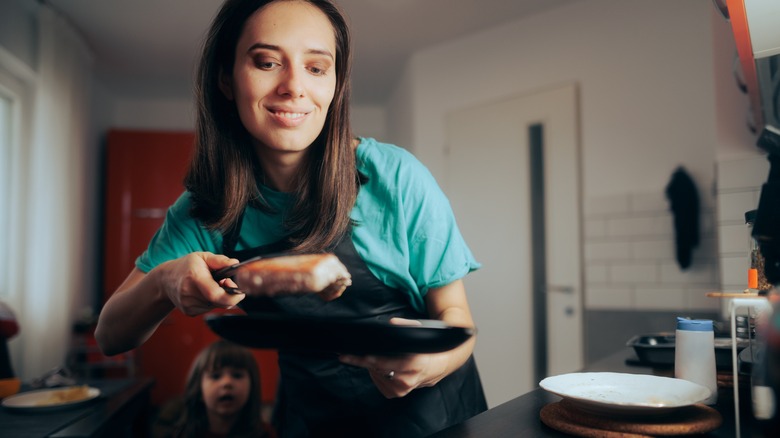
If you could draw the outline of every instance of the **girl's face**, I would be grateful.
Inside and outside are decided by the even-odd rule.
[[[241,121],[252,136],[258,141],[259,154],[300,153],[312,143],[323,129],[329,107],[334,97],[336,82],[335,60],[336,48],[334,30],[327,16],[316,7],[308,3],[295,1],[281,1],[272,3],[255,12],[247,21],[237,44],[234,70],[231,78],[222,77],[221,88],[227,97],[235,101]]]
[[[250,393],[250,377],[247,370],[228,366],[218,369],[205,371],[202,376],[201,381],[201,387],[203,399],[207,412],[209,416],[215,415],[223,417],[237,416],[248,400]]]

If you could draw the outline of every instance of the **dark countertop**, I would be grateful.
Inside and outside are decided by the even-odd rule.
[[[464,422],[432,435],[436,438],[531,437],[563,437],[570,436],[550,428],[540,421],[539,412],[547,404],[561,400],[561,397],[549,393],[537,387],[532,391],[495,407]],[[629,349],[624,349],[590,365],[583,371],[596,372],[622,372],[638,374],[652,374],[670,377],[674,370],[666,369],[657,369],[647,366],[637,365],[636,355]],[[730,438],[736,437],[734,417],[733,387],[721,387],[718,392],[718,403],[713,407],[723,416],[723,424],[717,429],[704,436]],[[743,386],[748,386],[740,383],[740,406],[741,436],[747,438],[767,436],[758,424],[752,420],[749,391],[745,394]]]
[[[6,408],[0,409],[0,434],[5,438],[18,438],[53,437],[61,438],[115,436],[123,430],[132,430],[135,420],[144,414],[148,407],[150,392],[153,380],[148,378],[142,379],[119,379],[86,381],[89,386],[100,389],[101,396],[85,404],[59,410],[40,412],[18,411]]]

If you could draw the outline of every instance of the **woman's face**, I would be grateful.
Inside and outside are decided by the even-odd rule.
[[[232,78],[224,78],[221,84],[223,92],[236,103],[240,118],[244,126],[257,141],[260,153],[300,153],[312,143],[323,129],[329,107],[334,97],[336,82],[335,60],[336,48],[334,30],[327,16],[316,7],[306,2],[282,1],[272,3],[255,12],[247,21],[236,47],[236,56]]]
[[[206,370],[201,377],[201,387],[203,400],[207,411],[210,416],[215,415],[222,417],[231,417],[239,414],[241,410],[247,402],[250,394],[250,377],[247,370],[228,366],[219,369],[211,370]]]

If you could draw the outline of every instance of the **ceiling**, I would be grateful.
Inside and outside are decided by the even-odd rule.
[[[97,75],[110,91],[120,96],[154,95],[160,97],[190,96],[193,72],[200,46],[211,20],[222,0],[43,0],[67,18],[83,36],[95,54]],[[352,25],[354,39],[353,102],[360,104],[382,104],[386,102],[410,55],[416,51],[452,39],[570,3],[577,0],[338,0]]]

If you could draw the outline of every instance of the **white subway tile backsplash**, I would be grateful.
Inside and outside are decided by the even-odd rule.
[[[633,295],[632,291],[625,288],[613,287],[589,287],[585,295],[585,306],[587,310],[606,309],[631,309],[634,307],[633,302]]]
[[[605,264],[588,264],[585,268],[585,280],[586,284],[602,284],[608,282],[608,266]]]
[[[700,231],[702,235],[711,235],[716,234],[716,229],[715,216],[713,211],[702,211],[700,217]]]
[[[700,244],[694,249],[692,266],[682,271],[676,260],[674,218],[662,186],[656,191],[590,197],[584,201],[585,214],[584,255],[586,288],[585,301],[587,309],[722,311],[724,300],[706,297],[706,293],[714,291],[741,292],[746,286],[747,276],[749,235],[744,223],[744,212],[757,208],[762,184],[766,181],[770,164],[759,150],[755,155],[724,159],[717,163],[717,180],[714,185],[699,187],[701,203]]]
[[[731,193],[721,193],[718,197],[718,220],[721,225],[727,222],[744,224],[745,220],[744,215],[746,211],[756,209],[758,203],[756,193],[757,192],[753,190]]]
[[[700,239],[699,245],[694,249],[693,253],[694,259],[693,263],[696,264],[711,262],[718,259],[718,244],[715,235],[702,235]]]
[[[654,235],[659,236],[674,236],[674,220],[671,214],[667,212],[664,214],[660,214],[654,218]]]
[[[658,192],[639,193],[630,195],[630,204],[631,212],[639,213],[664,211],[669,208],[669,203],[664,194],[660,189]]]
[[[686,304],[686,309],[693,311],[719,311],[721,308],[721,298],[708,297],[705,295],[709,292],[718,292],[720,288],[710,288],[708,289],[690,289],[686,291],[686,295],[687,299]]]
[[[635,306],[637,309],[650,310],[682,310],[686,308],[686,303],[687,299],[685,291],[677,288],[640,288],[635,289]]]
[[[606,195],[602,196],[590,197],[584,204],[584,211],[585,217],[600,216],[604,216],[618,214],[624,214],[630,212],[630,195]]]
[[[585,255],[586,305],[588,309],[663,310],[683,310],[710,309],[711,304],[704,300],[702,290],[717,290],[719,282],[718,244],[714,206],[703,206],[700,212],[700,244],[693,252],[693,265],[684,271],[680,269],[676,260],[674,218],[662,188],[657,192],[647,192],[587,199],[585,205],[589,208],[588,218],[585,223]]]
[[[590,261],[619,260],[624,260],[628,258],[630,254],[630,246],[629,242],[622,241],[620,242],[589,242],[585,241],[585,260]]]
[[[731,253],[747,254],[749,250],[749,234],[745,225],[723,225],[720,227],[719,238],[719,254],[723,255]]]
[[[677,262],[671,263],[662,262],[660,267],[661,277],[661,282],[667,284],[680,284],[687,285],[691,284],[706,285],[712,285],[717,284],[717,265],[709,263],[694,263],[686,269],[682,270]]]
[[[717,173],[718,187],[720,191],[726,190],[759,187],[766,181],[769,168],[769,164],[765,155],[757,154],[756,156],[744,157],[732,160],[723,160],[718,163]]]
[[[658,281],[659,277],[658,266],[654,263],[633,263],[629,264],[613,264],[609,267],[608,276],[612,283],[629,283],[633,284],[654,283]]]
[[[607,220],[607,233],[609,236],[620,237],[650,236],[656,235],[655,222],[655,218],[651,217],[629,217],[627,218],[616,218]]]
[[[730,292],[740,292],[747,287],[748,271],[750,263],[749,255],[731,255],[721,257],[721,269],[720,276],[721,284],[725,285],[732,285],[730,289],[725,291]]]
[[[607,234],[607,219],[599,218],[601,219],[586,219],[584,229],[584,236],[586,240],[596,238],[604,238]]]
[[[652,240],[632,242],[630,243],[631,251],[631,258],[635,260],[655,260],[672,261],[675,257],[675,246],[674,241],[667,236],[661,240]]]
[[[761,190],[760,188],[755,188],[757,189],[752,192],[753,194],[753,199],[752,206],[753,204],[753,209],[757,209],[760,200]]]

